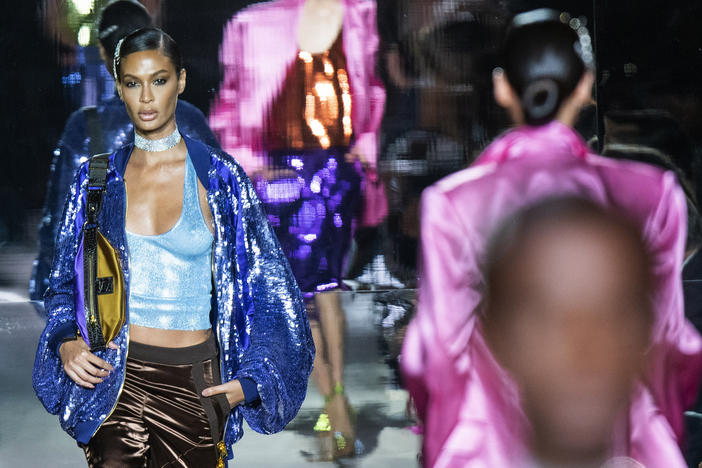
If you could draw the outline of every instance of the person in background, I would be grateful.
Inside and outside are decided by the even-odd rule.
[[[486,280],[481,270],[489,237],[501,221],[521,207],[556,195],[576,195],[625,213],[638,226],[654,264],[651,293],[653,310],[652,341],[645,376],[631,402],[623,452],[649,468],[685,466],[679,447],[683,439],[683,412],[694,403],[702,372],[702,339],[684,317],[681,272],[686,233],[686,200],[674,174],[639,162],[610,160],[593,154],[572,127],[581,108],[591,100],[594,58],[591,40],[581,19],[543,8],[514,16],[503,45],[502,66],[493,73],[495,101],[507,110],[516,127],[494,141],[469,168],[444,178],[423,192],[421,211],[421,272],[417,315],[408,328],[402,354],[403,376],[425,426],[423,450],[425,466],[462,466],[469,463],[482,463],[487,466],[509,466],[524,455],[527,425],[514,384],[488,349],[478,318]]]
[[[223,71],[223,81],[210,115],[210,124],[227,151],[234,155],[251,177],[307,301],[317,353],[313,376],[326,403],[315,427],[323,440],[333,437],[331,454],[326,451],[320,458],[354,455],[354,433],[344,383],[344,335],[345,315],[338,292],[343,286],[342,275],[363,193],[366,197],[359,224],[376,226],[388,211],[384,194],[370,188],[378,186],[376,168],[378,132],[384,109],[385,91],[375,70],[378,39],[375,2],[363,0],[276,0],[253,5],[234,16],[225,29],[220,55]]]
[[[315,354],[302,295],[247,175],[230,155],[180,133],[176,121],[177,102],[186,85],[186,71],[176,42],[157,28],[142,28],[126,36],[115,49],[114,70],[118,93],[134,126],[134,143],[119,148],[106,159],[104,191],[97,218],[102,233],[118,257],[126,303],[126,320],[103,350],[94,345],[83,306],[95,291],[83,286],[92,268],[82,247],[90,248],[83,227],[92,222],[94,167],[84,162],[72,182],[59,230],[49,290],[46,295],[47,324],[41,336],[34,365],[33,384],[37,395],[49,413],[58,414],[62,426],[84,449],[88,464],[93,467],[154,466],[223,467],[231,456],[231,445],[243,436],[243,417],[258,433],[280,432],[296,415],[304,399]]]
[[[29,287],[30,300],[41,301],[48,286],[56,235],[71,182],[79,165],[94,154],[110,152],[133,141],[133,125],[126,112],[123,104],[115,91],[114,95],[101,101],[95,106],[84,107],[76,111],[69,117],[58,145],[54,152],[39,231],[39,251],[33,266]],[[112,75],[112,59],[118,41],[129,33],[152,24],[152,19],[144,6],[134,0],[118,0],[108,4],[101,12],[97,21],[100,55],[111,77]],[[215,147],[219,145],[202,112],[194,106],[180,99],[176,111],[176,118],[181,132]]]
[[[558,467],[599,468],[609,460],[614,467],[616,426],[626,420],[629,401],[644,368],[653,317],[649,294],[652,286],[652,262],[638,229],[621,213],[603,208],[587,199],[569,197],[548,199],[525,208],[507,219],[491,237],[486,251],[484,273],[486,287],[481,314],[481,322],[489,348],[517,385],[522,406],[531,429],[527,437],[530,457],[518,467]]]

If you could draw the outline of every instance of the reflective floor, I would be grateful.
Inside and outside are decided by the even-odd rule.
[[[234,466],[261,467],[339,466],[358,467],[416,467],[419,441],[406,414],[407,393],[398,387],[393,358],[396,354],[401,338],[402,325],[406,322],[405,314],[412,304],[413,291],[342,293],[342,305],[346,313],[345,366],[346,391],[356,432],[355,456],[326,461],[330,440],[312,430],[325,403],[311,381],[306,399],[299,414],[283,432],[273,435],[260,435],[247,428],[243,439],[234,446]],[[37,340],[45,322],[26,299],[26,280],[29,276],[32,254],[29,250],[5,245],[0,248],[0,373],[0,467],[77,467],[85,464],[82,452],[60,428],[56,416],[47,414],[33,393],[31,383],[31,372]]]

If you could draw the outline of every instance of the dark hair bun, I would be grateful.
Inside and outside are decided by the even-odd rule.
[[[548,78],[544,78],[529,83],[524,90],[521,97],[521,102],[526,121],[532,125],[540,125],[548,122],[557,112],[561,102],[558,84],[552,79]]]
[[[132,32],[145,27],[151,26],[152,20],[149,14],[143,5],[133,0],[119,0],[109,3],[101,12],[97,21],[98,37],[108,57],[113,57],[117,43],[123,38]]]
[[[581,53],[581,34],[588,37],[586,29],[578,19],[578,32],[562,19],[570,17],[559,14],[556,10],[540,9],[515,16],[509,29],[503,47],[503,65],[506,77],[521,100],[526,123],[530,125],[542,125],[554,119],[564,101],[572,94],[586,69],[586,65]]]

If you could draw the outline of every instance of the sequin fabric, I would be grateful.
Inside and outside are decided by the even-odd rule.
[[[296,150],[350,146],[353,131],[352,120],[352,101],[346,58],[343,48],[343,33],[340,32],[330,48],[324,52],[315,54],[305,51],[299,51],[296,60],[289,66],[283,85],[271,105],[270,111],[267,116],[268,124],[264,133],[264,143],[267,149],[291,148]]]
[[[273,168],[272,177],[255,179],[255,186],[302,291],[310,299],[314,293],[341,287],[342,266],[351,243],[353,221],[358,214],[361,197],[361,169],[344,160],[352,142],[352,105],[341,31],[328,50],[317,55],[301,50],[288,69],[284,84],[272,103],[268,117],[268,125],[264,131],[269,167]]]
[[[69,117],[58,145],[53,154],[42,217],[39,227],[39,252],[34,264],[29,286],[30,299],[41,300],[49,284],[49,274],[51,269],[56,237],[61,221],[61,217],[71,182],[80,164],[87,160],[90,155],[90,138],[86,126],[86,108],[80,108]],[[134,133],[133,126],[119,97],[116,94],[110,98],[102,101],[96,106],[103,138],[101,142],[105,152],[111,152],[124,145],[133,141]],[[218,149],[219,144],[207,124],[205,117],[199,109],[185,101],[179,100],[176,109],[176,120],[181,133],[200,140]]]
[[[160,235],[146,236],[126,231],[129,250],[131,276],[132,280],[129,297],[130,323],[151,328],[185,330],[210,329],[211,287],[211,255],[213,238],[203,218],[198,197],[197,177],[188,154],[185,166],[183,200],[180,217],[172,228]]]
[[[306,297],[311,298],[315,293],[342,287],[342,270],[345,257],[350,247],[352,234],[352,225],[360,207],[361,195],[361,172],[345,160],[346,148],[317,149],[303,150],[276,150],[269,153],[272,166],[285,171],[288,175],[271,180],[261,179],[254,181],[260,199],[264,202],[269,219],[289,261],[299,285]]]
[[[227,154],[184,136],[198,177],[208,189],[207,197],[214,221],[215,235],[213,264],[214,280],[214,330],[219,341],[222,381],[246,377],[256,382],[261,402],[254,405],[239,405],[230,413],[225,433],[225,442],[228,447],[242,436],[242,417],[246,419],[251,428],[262,433],[280,432],[295,415],[304,399],[314,356],[314,348],[301,294],[278,242],[268,222],[250,181],[238,163]],[[71,186],[57,241],[57,253],[45,302],[48,320],[39,342],[33,373],[33,386],[39,398],[50,413],[59,415],[61,426],[79,442],[86,443],[115,406],[124,381],[128,333],[126,325],[115,339],[118,349],[98,352],[99,356],[111,363],[116,370],[93,390],[85,389],[73,383],[64,373],[57,351],[59,340],[75,330],[73,263],[79,242],[83,216],[87,164],[83,164]],[[103,233],[119,251],[128,293],[130,281],[124,224],[125,193],[122,175],[133,146],[129,145],[111,154],[105,197],[99,220]]]

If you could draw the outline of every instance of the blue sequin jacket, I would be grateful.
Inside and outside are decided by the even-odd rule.
[[[315,351],[300,291],[250,181],[239,164],[227,154],[188,137],[184,137],[192,161],[200,180],[207,189],[207,198],[214,219],[213,292],[213,329],[218,339],[223,383],[236,378],[248,378],[256,382],[260,400],[255,404],[243,404],[234,408],[228,419],[224,440],[228,447],[242,437],[242,417],[259,433],[272,433],[282,430],[296,414],[304,399]],[[74,261],[79,245],[84,218],[87,166],[84,162],[77,173],[71,186],[59,232],[49,289],[45,297],[47,324],[40,338],[33,373],[33,386],[40,400],[50,413],[59,415],[61,426],[80,443],[86,444],[116,405],[123,384],[128,343],[128,325],[124,326],[114,341],[120,349],[99,351],[97,355],[112,364],[115,370],[92,390],[78,386],[64,372],[57,349],[62,339],[74,333],[76,328],[75,294],[83,294],[74,290]],[[114,152],[110,157],[104,201],[99,216],[101,231],[119,252],[128,294],[129,282],[128,254],[125,233],[125,209],[126,195],[123,176],[132,148],[131,144]]]

